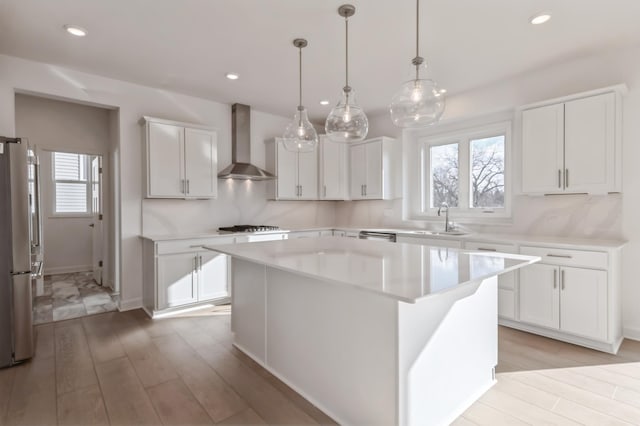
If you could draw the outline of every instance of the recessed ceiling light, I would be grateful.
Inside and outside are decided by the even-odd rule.
[[[81,27],[75,25],[71,25],[67,24],[68,25],[64,25],[64,29],[70,34],[79,37],[83,37],[87,35],[87,30]]]
[[[322,100],[318,103],[321,103],[319,104],[325,106],[330,104],[330,101],[326,100]]]
[[[239,77],[239,75],[235,73],[227,73],[226,76],[227,79],[232,80],[237,80]]]
[[[550,20],[551,16],[550,14],[546,13],[541,13],[534,16],[530,19],[530,23],[534,25],[538,25],[543,24]]]
[[[439,93],[441,94],[445,94],[447,93],[447,89],[440,89]]]

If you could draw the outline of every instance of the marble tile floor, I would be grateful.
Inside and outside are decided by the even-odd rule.
[[[92,277],[92,272],[81,272],[77,273],[45,276],[43,288],[33,287],[34,303],[33,307],[34,323],[40,324],[82,317],[93,314],[117,311],[117,307],[110,288],[98,285]]]

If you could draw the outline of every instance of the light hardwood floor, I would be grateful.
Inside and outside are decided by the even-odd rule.
[[[37,355],[32,361],[13,368],[0,370],[0,425],[101,425],[316,424],[335,424],[330,418],[231,345],[229,307],[218,307],[171,319],[151,320],[141,311],[115,312],[50,324],[37,326]],[[593,425],[616,424],[640,424],[640,342],[625,341],[619,355],[613,356],[509,329],[500,327],[498,383],[456,421],[457,425],[583,424]]]

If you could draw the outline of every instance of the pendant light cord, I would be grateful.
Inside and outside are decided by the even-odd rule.
[[[348,56],[349,48],[349,40],[348,21],[348,17],[345,17],[345,31],[346,35],[345,40],[345,57],[346,71],[345,76],[346,74],[345,83],[345,88],[349,88],[349,54]]]
[[[416,80],[420,79],[419,78],[419,67],[422,61],[418,61],[419,55],[419,5],[420,1],[416,0],[416,60],[415,58],[416,64],[415,62],[416,70]]]
[[[299,107],[302,107],[302,47],[299,47]]]

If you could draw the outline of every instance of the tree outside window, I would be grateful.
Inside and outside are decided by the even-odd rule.
[[[510,122],[497,125],[475,129],[425,141],[423,153],[423,211],[431,215],[444,203],[457,210],[459,214],[471,216],[481,214],[498,212],[498,216],[505,216],[509,214],[507,209],[506,176],[507,166],[506,162],[507,142],[509,135]]]
[[[505,202],[504,191],[505,187],[504,182],[504,171],[505,173],[504,155],[505,151],[504,146],[505,137],[502,135],[494,137],[470,140],[471,162],[471,208],[503,208]]]

